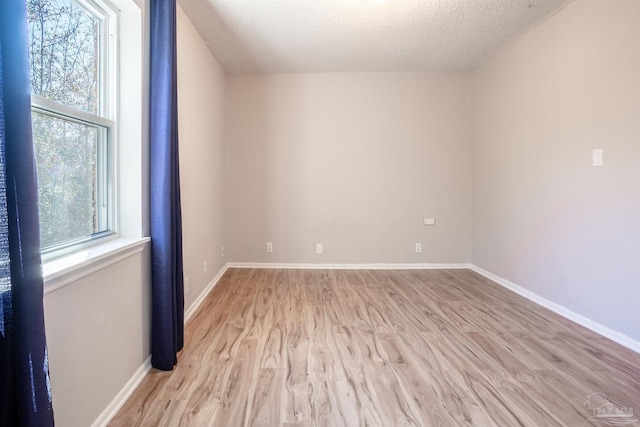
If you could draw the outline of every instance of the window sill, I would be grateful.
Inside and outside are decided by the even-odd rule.
[[[114,239],[101,245],[94,246],[85,250],[82,250],[61,258],[50,261],[43,264],[44,284],[44,293],[45,295],[70,284],[82,278],[136,254],[141,252],[150,240],[147,236],[139,239],[123,238]]]

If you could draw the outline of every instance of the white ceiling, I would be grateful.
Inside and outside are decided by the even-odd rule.
[[[180,4],[192,21],[225,71],[232,74],[261,73],[443,70],[468,69],[497,48],[512,40],[574,0],[179,0]]]

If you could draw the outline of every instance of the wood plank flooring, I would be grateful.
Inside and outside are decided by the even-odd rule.
[[[468,270],[382,271],[229,269],[186,327],[185,347],[173,372],[151,371],[110,424],[114,426],[578,426],[601,425],[638,425],[637,416],[593,419],[594,408],[610,401],[621,410],[633,408],[640,413],[640,356],[513,293]]]

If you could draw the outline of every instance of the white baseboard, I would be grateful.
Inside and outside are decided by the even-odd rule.
[[[105,427],[117,413],[151,369],[151,356],[149,356],[133,375],[130,379],[112,401],[92,424],[92,427]]]
[[[477,273],[502,286],[564,317],[613,341],[640,354],[640,342],[639,342],[624,334],[613,330],[582,315],[578,314],[563,306],[548,300],[541,296],[518,285],[492,273],[472,264],[470,268]]]
[[[184,318],[185,325],[197,310],[207,296],[215,286],[223,275],[228,269],[230,264],[228,263],[223,266],[219,272],[214,278],[200,294],[193,302],[185,313]]]
[[[248,268],[271,269],[320,269],[349,270],[414,270],[437,269],[469,269],[471,264],[463,263],[380,263],[358,264],[334,264],[288,263],[254,263],[232,262],[227,264],[228,268]]]
[[[93,423],[91,427],[105,427],[117,413],[151,369],[151,357],[150,355],[140,368],[139,368],[107,407]],[[194,301],[184,315],[185,323],[190,319],[207,296],[227,270],[230,264],[226,264]]]

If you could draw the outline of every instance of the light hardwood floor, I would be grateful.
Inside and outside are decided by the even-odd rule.
[[[114,426],[438,426],[568,426],[611,425],[610,421],[628,421],[637,418],[600,419],[601,424],[589,420],[594,406],[603,404],[605,397],[617,403],[619,409],[634,408],[640,413],[640,356],[527,300],[468,270],[380,271],[229,269],[186,327],[186,343],[174,372],[151,371],[110,424]],[[602,393],[591,397],[591,408],[584,403],[592,393]]]

